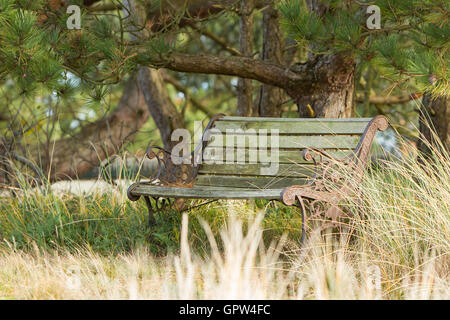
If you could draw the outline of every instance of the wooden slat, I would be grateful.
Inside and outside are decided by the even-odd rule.
[[[362,121],[347,120],[347,121],[326,120],[310,119],[285,119],[290,121],[279,121],[284,119],[276,119],[261,121],[250,121],[245,118],[246,120],[235,121],[237,120],[219,121],[215,121],[215,128],[220,130],[223,134],[228,129],[240,129],[244,131],[250,130],[254,130],[267,129],[269,133],[271,129],[275,129],[279,130],[279,134],[362,134],[364,131],[370,119],[366,119]]]
[[[196,185],[211,186],[220,186],[240,188],[253,189],[273,189],[284,188],[293,185],[302,185],[308,182],[309,179],[302,178],[280,177],[272,177],[250,176],[231,176],[209,175],[198,175],[195,183]]]
[[[306,164],[301,165],[295,164],[278,164],[278,169],[275,173],[267,172],[262,172],[260,168],[268,168],[270,164],[262,164],[259,163],[255,164],[202,164],[199,170],[200,173],[210,174],[229,175],[240,175],[259,176],[300,177],[311,177],[314,172],[314,166]]]
[[[307,147],[311,147],[329,149],[351,149],[355,148],[360,139],[360,135],[330,135],[326,136],[278,136],[278,148],[292,148],[290,149],[298,148],[302,149]],[[239,147],[237,137],[244,138],[244,148],[251,147],[257,144],[260,149],[261,145],[260,138],[254,135],[238,135],[234,134],[224,135],[211,134],[211,141],[207,146],[232,146]],[[267,148],[272,148],[272,140],[269,134],[267,138]],[[233,140],[233,143],[229,142]]]
[[[302,155],[303,149],[293,150],[284,150],[282,149],[278,151],[279,155],[278,158],[274,158],[275,162],[291,164],[294,163],[312,163],[304,160]],[[211,147],[209,146],[205,148],[203,155],[203,161],[217,161],[221,159],[220,154],[222,154],[222,162],[225,162],[226,158],[227,152],[226,148]],[[246,160],[243,162],[249,163],[249,152],[256,152],[256,161],[258,162],[260,158],[257,150],[253,149],[244,149],[236,148],[231,150],[233,153],[233,158],[237,163],[237,159],[241,159],[242,156]],[[352,149],[348,150],[334,150],[330,149],[326,151],[332,156],[339,158],[343,158],[347,156],[351,155],[355,152]],[[255,159],[255,154],[252,154],[252,159]]]
[[[252,199],[256,198],[267,199],[280,199],[282,189],[266,189],[262,190],[224,187],[199,186],[195,186],[191,188],[185,188],[165,187],[141,184],[135,187],[131,194],[136,196],[141,195],[145,195],[155,197],[185,198],[208,199]]]
[[[288,118],[266,117],[249,117],[229,116],[225,116],[219,119],[215,122],[226,121],[243,121],[266,122],[274,121],[281,122],[336,122],[364,122],[369,123],[373,118]]]

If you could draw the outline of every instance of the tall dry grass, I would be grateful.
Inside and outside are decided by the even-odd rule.
[[[289,254],[288,259],[280,259],[283,240],[264,248],[261,239],[262,230],[260,224],[261,214],[251,224],[246,234],[242,233],[242,221],[231,219],[220,235],[225,247],[222,252],[216,249],[216,241],[211,237],[212,256],[204,258],[191,252],[188,239],[187,215],[183,219],[181,250],[179,254],[157,259],[142,248],[131,253],[114,256],[102,256],[85,249],[77,253],[58,254],[42,252],[37,248],[32,252],[2,252],[0,256],[0,294],[2,298],[21,299],[401,299],[449,299],[450,293],[447,273],[434,254],[417,257],[416,265],[411,268],[407,265],[397,264],[395,274],[391,267],[396,258],[394,253],[384,257],[376,256],[373,252],[362,254],[355,252],[345,240],[334,241],[326,237],[312,240],[306,252]]]

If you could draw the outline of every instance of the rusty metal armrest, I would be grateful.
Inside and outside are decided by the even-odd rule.
[[[183,187],[187,188],[192,187],[196,179],[199,168],[199,166],[194,164],[194,157],[198,157],[198,152],[201,146],[202,148],[202,154],[208,141],[207,137],[208,131],[214,124],[216,120],[224,116],[224,114],[216,114],[211,118],[202,135],[202,139],[200,142],[191,153],[182,157],[173,155],[171,152],[159,146],[153,145],[148,148],[145,154],[149,159],[157,159],[157,168],[155,172],[148,181],[140,182],[132,184],[128,190],[128,198],[135,201],[139,199],[139,196],[133,195],[133,191],[136,186],[140,184],[154,184],[172,187]],[[173,157],[179,158],[178,164],[176,164],[172,161]],[[190,163],[185,163],[185,159],[190,159]]]
[[[331,155],[324,150],[323,149],[315,148],[308,147],[303,150],[303,159],[307,161],[312,161],[314,165],[315,170],[312,183],[319,177],[321,172],[323,172],[323,169],[332,164],[348,165],[350,162],[355,160],[355,152],[345,157],[341,158],[337,158]]]
[[[308,147],[303,150],[303,159],[314,163],[314,173],[312,178],[307,184],[299,185],[295,185],[285,188],[282,193],[281,198],[282,202],[288,205],[293,205],[296,201],[296,197],[301,197],[313,200],[323,201],[331,203],[336,203],[339,197],[334,189],[331,189],[327,182],[330,181],[335,184],[340,183],[342,184],[342,176],[339,175],[336,167],[349,167],[356,162],[356,156],[354,153],[342,158],[337,158],[331,155],[322,149]]]
[[[337,158],[332,156],[322,149],[312,148],[307,148],[303,150],[303,158],[314,163],[315,170],[313,178],[310,183],[303,185],[295,185],[285,188],[281,194],[281,201],[287,205],[295,205],[298,200],[303,215],[305,212],[306,205],[308,205],[310,213],[309,219],[314,219],[320,217],[331,218],[331,225],[336,225],[337,220],[345,214],[338,206],[339,202],[345,197],[353,192],[358,184],[367,165],[368,156],[372,142],[377,131],[385,131],[388,127],[388,120],[383,116],[377,116],[370,121],[353,153],[343,158]],[[348,175],[342,174],[339,169],[343,168],[352,172]]]
[[[339,207],[339,203],[345,194],[349,194],[348,181],[349,177],[344,175],[340,174],[339,169],[345,167],[351,170],[358,160],[356,152],[342,158],[337,158],[331,155],[324,150],[316,148],[307,148],[303,150],[303,156],[304,160],[313,162],[315,170],[312,180],[308,184],[302,185],[295,185],[285,188],[281,194],[281,201],[287,205],[294,205],[300,208],[302,220],[302,231],[301,246],[305,241],[306,221],[315,221],[320,223],[319,231],[328,227],[333,227],[338,226],[340,217],[344,216],[344,212]],[[309,217],[306,217],[306,208],[308,208]]]
[[[343,211],[338,206],[340,198],[339,193],[331,191],[328,184],[330,179],[335,183],[339,183],[340,177],[333,173],[335,165],[342,166],[347,166],[355,160],[355,153],[343,158],[336,158],[321,149],[315,148],[305,148],[303,151],[303,159],[307,161],[312,161],[314,165],[314,174],[311,180],[308,184],[290,186],[284,189],[281,194],[281,201],[285,204],[290,206],[293,205],[299,208],[302,220],[302,226],[301,247],[304,244],[306,235],[306,222],[315,219],[321,220],[324,215],[326,219],[330,217],[332,221],[324,224],[319,228],[325,228],[329,226],[335,226],[338,217],[343,215]],[[306,208],[308,208],[309,216],[306,218]]]
[[[307,148],[303,150],[303,158],[307,161],[313,161],[315,170],[312,181],[307,185],[287,187],[283,190],[281,200],[285,203],[295,204],[295,195],[307,197],[314,199],[328,200],[334,203],[348,194],[353,190],[355,185],[360,181],[364,170],[366,168],[370,147],[377,131],[385,131],[388,127],[388,120],[383,116],[377,116],[370,121],[365,130],[353,153],[343,158],[336,158],[321,149],[315,148]],[[345,168],[353,173],[348,176],[343,175],[338,172],[340,168]],[[331,182],[334,186],[332,189],[327,182]],[[328,192],[329,196],[325,196]],[[351,178],[351,183],[348,182]]]

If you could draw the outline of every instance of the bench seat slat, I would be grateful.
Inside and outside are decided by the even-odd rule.
[[[335,135],[321,136],[317,135],[313,136],[283,136],[279,135],[279,144],[278,148],[303,149],[303,148],[312,147],[326,149],[354,149],[358,143],[361,137],[360,135]],[[234,147],[240,147],[237,141],[238,136],[242,139],[244,135],[244,147],[246,148],[260,143],[260,140],[257,136],[248,134],[242,135],[231,134],[219,136],[221,135],[211,134],[211,142],[207,145],[210,147],[225,147],[230,145],[227,141],[234,139]],[[267,148],[272,147],[270,134],[268,134],[267,141]]]
[[[276,162],[289,164],[296,163],[302,164],[307,163],[311,163],[313,162],[304,160],[302,155],[303,149],[289,150],[280,149],[278,158],[273,160],[277,161]],[[203,155],[203,161],[210,162],[220,160],[220,154],[222,154],[222,161],[225,162],[226,158],[226,154],[227,150],[222,148],[208,146],[205,149]],[[354,154],[354,150],[352,149],[345,150],[345,149],[338,150],[328,149],[328,154],[337,158],[344,158],[353,154]],[[237,163],[238,156],[242,157],[242,154],[244,154],[245,163],[249,163],[249,149],[234,148],[236,149],[230,150],[234,153],[233,157]],[[257,156],[257,161],[259,161],[259,156],[257,150],[252,150],[252,152],[256,152]]]
[[[365,121],[345,121],[347,122],[331,120],[326,121],[318,121],[315,119],[310,120],[298,121],[290,121],[268,120],[262,122],[260,121],[218,121],[215,123],[215,127],[225,133],[227,129],[241,129],[245,131],[249,129],[254,129],[258,132],[259,129],[267,129],[269,133],[271,129],[278,129],[280,134],[363,134],[369,120]]]
[[[273,189],[284,188],[293,185],[302,185],[307,183],[309,179],[296,177],[295,178],[287,177],[283,177],[245,176],[238,176],[216,175],[198,175],[195,184],[201,186],[199,185],[208,186],[217,186],[230,187],[252,189]]]
[[[229,121],[240,122],[244,121],[265,122],[273,121],[280,122],[338,122],[342,123],[351,122],[363,122],[368,123],[374,118],[288,118],[266,117],[252,117],[230,116],[225,116],[219,119],[215,122],[217,123],[221,121]]]
[[[260,168],[268,168],[270,164],[264,164],[258,163],[252,164],[246,163],[248,164],[204,164],[200,167],[199,171],[200,173],[215,174],[241,175],[264,176],[270,176],[287,177],[291,176],[300,177],[311,177],[314,173],[315,167],[311,164],[312,165],[305,164],[301,165],[297,164],[278,164],[278,171],[274,174],[270,172],[262,172]]]
[[[270,199],[272,200],[280,198],[282,189],[264,189],[264,190],[227,187],[195,186],[191,188],[165,187],[153,185],[139,184],[133,189],[132,194],[135,196],[142,195],[154,197],[192,198],[193,199],[253,199],[257,198]]]

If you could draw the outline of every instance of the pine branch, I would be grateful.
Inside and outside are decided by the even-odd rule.
[[[297,64],[290,67],[286,67],[276,63],[248,57],[243,57],[231,56],[227,57],[203,54],[193,55],[176,53],[172,53],[167,56],[152,57],[147,60],[146,64],[151,67],[158,68],[166,68],[175,71],[184,72],[235,76],[243,78],[255,80],[284,89],[297,103],[302,96],[338,92],[347,85],[347,77],[337,78],[332,82],[329,81],[333,74],[340,73],[353,67],[354,63],[352,56],[345,53],[333,55],[329,55],[320,59],[314,59],[305,64]]]
[[[388,97],[380,96],[371,96],[369,99],[369,103],[372,104],[378,105],[387,104],[400,104],[409,102],[409,101],[421,98],[424,95],[421,93],[411,93],[413,94],[409,94],[397,96],[386,96]],[[364,96],[359,94],[356,98],[356,102],[362,103],[365,102]]]
[[[52,152],[47,155],[50,157],[42,159],[43,167],[47,169],[51,167],[52,171],[50,177],[51,181],[75,178],[87,172],[109,156],[116,153],[126,142],[131,141],[135,134],[144,124],[150,115],[143,94],[138,85],[135,77],[131,77],[126,83],[120,101],[114,111],[107,116],[96,121],[83,126],[80,131],[72,136],[63,138],[52,142],[50,147]],[[37,150],[32,149],[33,153],[37,153]]]
[[[190,101],[193,107],[201,111],[206,114],[206,115],[211,116],[215,114],[210,111],[197,99],[190,93],[189,89],[184,86],[176,79],[170,75],[165,72],[162,75],[164,81],[174,86],[177,90],[181,92],[185,95],[186,99]]]
[[[119,10],[123,9],[123,6],[121,4],[117,4],[111,3],[113,4],[105,4],[89,7],[88,8],[89,12],[99,12],[112,11]]]
[[[307,81],[311,78],[306,74],[300,74],[292,71],[280,65],[248,57],[237,57],[233,56],[227,57],[201,54],[197,55],[192,55],[173,53],[168,59],[161,58],[148,62],[155,66],[164,67],[174,71],[194,73],[213,74],[236,76],[257,80],[264,83],[282,87],[288,87],[297,82]]]
[[[210,32],[206,30],[201,28],[194,24],[193,23],[190,27],[195,30],[199,33],[209,38],[215,42],[225,50],[229,52],[233,55],[240,56],[242,56],[242,53],[238,50],[230,46],[225,40]]]

